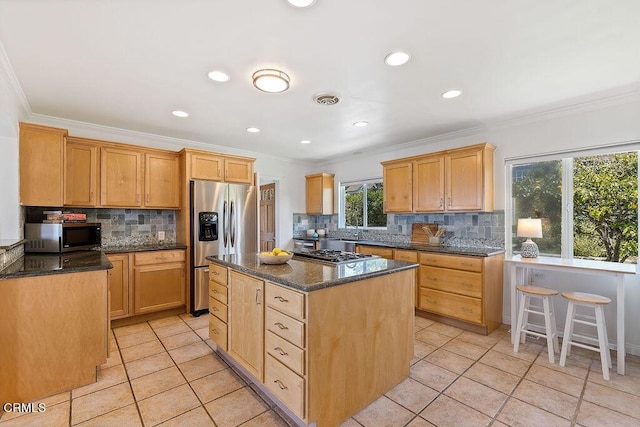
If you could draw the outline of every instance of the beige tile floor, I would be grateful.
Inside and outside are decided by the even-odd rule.
[[[342,427],[363,426],[573,426],[640,426],[640,357],[628,356],[627,376],[619,376],[612,370],[611,381],[603,381],[597,353],[575,349],[564,368],[548,362],[546,348],[540,341],[531,340],[517,353],[513,353],[506,326],[486,337],[417,317],[416,324],[415,356],[411,363],[410,377],[347,421]],[[190,426],[288,426],[278,409],[212,351],[206,316],[198,318],[182,315],[114,329],[114,351],[107,363],[98,369],[98,382],[41,400],[46,406],[46,412],[35,414],[4,413],[0,417],[0,426]]]

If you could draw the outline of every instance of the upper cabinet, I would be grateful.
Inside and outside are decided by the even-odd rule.
[[[145,193],[144,206],[150,208],[169,208],[180,209],[180,169],[179,158],[176,154],[170,153],[157,153],[145,153],[144,182]]]
[[[494,196],[493,187],[493,155],[495,147],[487,143],[467,147],[385,162],[383,164],[385,212],[444,212],[493,211]]]
[[[143,177],[142,168],[143,154],[139,151],[131,149],[108,147],[101,147],[101,205],[107,207],[142,207]]]
[[[238,183],[253,184],[253,165],[255,159],[236,156],[229,156],[217,155],[213,153],[203,152],[189,149],[185,150],[187,158],[187,170],[188,179],[197,179]]]
[[[20,201],[22,205],[39,206],[63,206],[63,158],[64,142],[67,135],[67,130],[24,123],[20,123],[19,171],[20,179]]]
[[[320,173],[306,176],[306,214],[312,214],[329,215],[334,213],[334,174]]]
[[[94,207],[99,205],[98,181],[99,175],[99,147],[95,144],[78,138],[68,137],[65,144],[64,157],[64,205],[70,206],[87,207]]]

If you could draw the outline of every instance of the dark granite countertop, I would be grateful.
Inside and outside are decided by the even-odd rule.
[[[168,250],[181,249],[185,249],[188,247],[183,244],[179,244],[165,244],[161,245],[157,244],[153,245],[146,245],[124,246],[119,246],[103,247],[99,250],[107,254],[124,253],[132,252],[155,251]]]
[[[16,278],[40,276],[55,274],[64,274],[89,271],[110,269],[113,267],[106,255],[99,251],[80,251],[63,254],[27,254],[0,271],[0,280]]]
[[[388,260],[383,258],[373,258],[362,261],[332,265],[314,261],[304,258],[295,257],[283,265],[273,265],[261,264],[256,253],[246,253],[244,254],[212,256],[205,257],[211,261],[251,275],[302,291],[307,292],[401,271],[418,267],[415,263]]]
[[[505,252],[504,248],[480,247],[452,246],[431,246],[424,244],[409,242],[390,242],[367,240],[332,239],[331,239],[329,240],[340,240],[348,242],[352,242],[358,245],[376,246],[425,252],[459,255],[476,256],[485,257],[497,255]]]

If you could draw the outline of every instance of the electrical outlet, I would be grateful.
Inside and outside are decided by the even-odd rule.
[[[158,231],[157,236],[159,241],[161,241],[165,239],[165,231]]]

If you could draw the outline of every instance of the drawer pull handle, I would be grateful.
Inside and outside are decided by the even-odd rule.
[[[279,380],[274,380],[274,383],[278,384],[278,385],[281,390],[285,390],[288,388]]]
[[[166,257],[155,257],[155,259],[159,261],[163,261],[166,260]]]
[[[212,310],[217,312],[218,311],[220,310],[218,308],[214,306],[213,308],[212,306]]]
[[[213,329],[212,332],[215,334],[219,334],[218,330],[217,329]]]
[[[432,299],[426,298],[425,299],[426,301],[431,304],[436,304],[436,301]]]
[[[279,328],[279,329],[284,330],[288,329],[288,327],[287,327],[283,324],[279,322],[277,322],[273,324]]]
[[[214,294],[218,294],[220,292],[216,291],[218,290],[214,288],[212,291]]]
[[[470,267],[472,266],[472,263],[468,262],[461,262],[462,267],[463,266]]]
[[[218,276],[220,274],[216,271],[214,271],[211,273],[215,276]]]
[[[465,282],[461,282],[461,285],[467,287],[471,287],[472,285],[471,283]]]
[[[283,302],[288,302],[288,300],[281,296],[275,296],[274,299],[277,299],[279,301],[285,303]]]
[[[433,281],[437,281],[437,278],[435,277],[429,276],[425,277],[429,280]]]
[[[472,311],[472,309],[468,307],[461,307],[461,311],[468,313],[471,313]]]
[[[289,354],[285,352],[282,348],[278,347],[274,348],[275,351],[279,351],[278,352],[281,356],[285,356]]]

